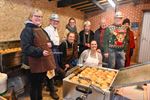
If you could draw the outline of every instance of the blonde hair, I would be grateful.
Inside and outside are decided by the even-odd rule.
[[[91,23],[90,21],[85,21],[84,24],[84,26],[88,26],[92,24]]]
[[[43,14],[41,10],[36,8],[31,11],[29,16],[28,19],[31,20],[31,19],[35,13],[39,13]]]

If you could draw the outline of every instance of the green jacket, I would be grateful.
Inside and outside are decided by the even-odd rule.
[[[125,52],[126,50],[127,45],[128,43],[128,39],[129,41],[128,36],[126,30],[127,28],[125,26],[121,25],[115,26],[117,25],[110,25],[106,30],[104,36],[104,52],[107,53],[108,53],[108,49],[110,48],[120,51],[124,50]]]

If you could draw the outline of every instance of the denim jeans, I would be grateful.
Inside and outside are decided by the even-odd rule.
[[[109,47],[109,54],[108,63],[108,67],[111,68],[116,69],[114,68],[118,69],[123,68],[125,65],[125,54],[123,50],[122,51],[118,51],[114,49],[110,49]]]

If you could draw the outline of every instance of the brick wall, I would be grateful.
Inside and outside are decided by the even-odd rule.
[[[139,22],[139,26],[140,25],[138,30],[133,30],[134,32],[134,36],[138,38],[137,39],[135,42],[136,42],[136,46],[134,54],[132,58],[132,61],[137,62],[138,56],[139,44],[140,40],[140,36],[142,25],[143,10],[150,10],[150,4],[144,4],[136,5],[136,6],[131,3],[132,4],[128,4],[122,5],[120,6],[119,9],[123,14],[124,18],[128,18],[132,21],[130,22]],[[100,13],[94,12],[96,13],[90,13],[92,14],[88,15],[88,20],[89,20],[93,23],[95,24],[92,24],[92,29],[95,31],[99,26],[100,19],[104,17],[105,18],[107,19],[107,25],[109,25],[113,23],[114,10],[113,8],[109,8],[105,11],[107,12]]]
[[[57,5],[56,0],[54,1],[48,2],[48,0],[0,0],[0,41],[4,41],[17,40],[19,39],[20,33],[24,26],[24,21],[27,20],[29,13],[33,8],[39,8],[43,11],[44,15],[43,20],[43,27],[47,26],[49,22],[48,23],[48,18],[51,13],[54,12],[58,13],[60,16],[60,22],[59,33],[61,37],[65,29],[65,25],[66,25],[69,18],[70,17],[75,17],[77,21],[77,27],[79,31],[82,29],[82,25],[84,17],[84,14],[79,11],[73,9],[69,7],[59,8],[57,8]]]

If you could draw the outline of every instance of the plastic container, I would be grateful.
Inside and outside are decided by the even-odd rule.
[[[3,73],[0,72],[0,94],[2,94],[7,91],[7,74]]]

